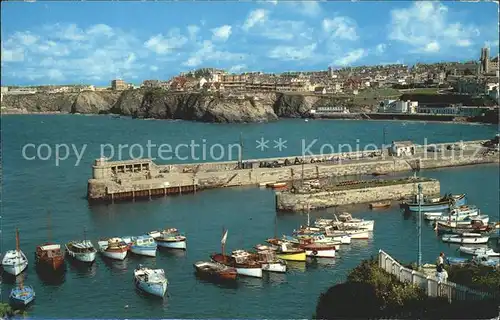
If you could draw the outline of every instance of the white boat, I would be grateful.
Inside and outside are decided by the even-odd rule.
[[[263,264],[259,263],[260,267],[256,267],[257,265],[253,259],[251,259],[251,254],[243,250],[234,250],[231,255],[235,260],[235,267],[237,271],[238,275],[245,275],[243,276],[262,278],[262,265]]]
[[[484,244],[488,242],[490,237],[486,236],[482,236],[481,234],[473,233],[463,233],[461,234],[449,234],[443,235],[442,240],[442,241],[451,243],[472,244]]]
[[[469,219],[469,221],[474,217],[479,215],[480,211],[479,210],[476,206],[472,205],[462,205],[464,206],[456,207],[453,209],[447,214],[445,213],[435,219],[435,221],[446,222],[452,222],[463,221],[467,219]]]
[[[28,265],[28,261],[24,253],[20,250],[19,233],[17,228],[16,231],[16,250],[10,250],[6,251],[4,256],[2,260],[2,264],[4,271],[14,276],[18,275],[26,269]]]
[[[460,252],[467,254],[476,256],[477,255],[492,257],[500,257],[500,253],[496,252],[492,249],[490,248],[486,248],[482,247],[482,248],[473,247],[461,246],[459,249]]]
[[[481,221],[482,224],[487,225],[488,225],[489,221],[489,216],[487,215],[477,215],[475,216],[470,216],[460,221],[456,221],[456,225],[458,226],[467,225],[472,225],[470,224],[474,221],[478,221],[477,222]]]
[[[285,273],[287,270],[287,266],[286,262],[276,257],[276,252],[272,250],[261,250],[263,251],[258,251],[257,256],[258,254],[258,259],[262,264],[262,269],[263,271],[272,272]]]
[[[95,261],[97,251],[94,247],[91,241],[87,240],[82,241],[72,241],[66,244],[65,245],[66,253],[71,257],[77,260],[82,262],[86,262],[90,263]]]
[[[329,236],[333,237],[338,236],[344,236],[348,235],[351,239],[369,239],[370,232],[366,230],[352,230],[346,229],[348,230],[334,230],[328,231],[326,235]]]
[[[168,228],[162,231],[154,231],[147,233],[153,237],[156,242],[158,246],[173,249],[177,249],[186,250],[186,237],[180,233],[176,228]]]
[[[318,244],[313,244],[305,246],[304,247],[306,256],[310,257],[319,258],[335,258],[335,251],[336,251],[334,246]]]
[[[500,259],[495,257],[495,258],[485,255],[477,255],[471,260],[475,263],[478,264],[485,266],[496,267],[500,265]]]
[[[345,212],[345,213],[340,214],[338,217],[338,221],[335,221],[331,223],[332,226],[336,226],[342,228],[352,228],[361,229],[369,231],[373,231],[374,229],[374,220],[368,220],[353,218],[352,217],[350,213]]]
[[[111,238],[106,240],[102,240],[98,241],[98,251],[104,256],[111,259],[120,260],[124,260],[126,256],[129,249],[129,246],[120,238],[114,237],[116,238]]]
[[[135,254],[140,255],[152,257],[156,256],[157,249],[157,245],[155,241],[151,236],[147,235],[143,235],[138,237],[129,237],[123,238],[125,242],[130,245],[130,251]]]
[[[140,264],[134,271],[134,281],[137,287],[141,290],[152,295],[160,297],[164,297],[167,290],[168,282],[163,269],[152,269],[144,267]]]
[[[330,237],[334,240],[332,241],[337,241],[341,243],[342,244],[351,244],[351,236],[349,235],[339,235],[341,236],[336,236]]]
[[[433,221],[437,219],[442,217],[443,213],[444,212],[424,212],[424,219],[426,220]]]

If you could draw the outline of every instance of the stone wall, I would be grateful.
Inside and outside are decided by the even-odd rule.
[[[416,193],[416,183],[405,183],[403,184],[366,188],[322,192],[301,194],[296,193],[292,193],[288,191],[282,192],[277,192],[276,197],[276,209],[282,211],[302,211],[307,204],[312,209],[316,209],[332,207],[340,205],[346,205],[373,202],[384,200],[394,200],[409,196]],[[440,194],[440,184],[438,180],[421,182],[424,195],[435,195]]]

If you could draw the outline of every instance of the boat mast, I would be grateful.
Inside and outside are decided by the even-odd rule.
[[[16,250],[19,254],[20,250],[20,246],[19,235],[19,231],[17,227],[16,229]]]
[[[48,234],[48,242],[51,242],[51,218],[50,220],[51,216],[50,211],[48,211],[48,222],[47,226],[48,226],[47,230]]]
[[[418,256],[417,269],[420,269],[422,265],[422,251],[421,234],[422,218],[421,205],[421,201],[419,201],[418,204]],[[418,187],[418,191],[419,197],[421,200],[422,196],[422,186],[419,182]]]

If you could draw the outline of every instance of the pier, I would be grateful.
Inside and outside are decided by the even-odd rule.
[[[490,298],[500,298],[498,294],[494,295],[490,293],[474,290],[464,286],[448,281],[441,282],[434,276],[430,276],[424,273],[409,269],[404,267],[388,254],[382,250],[379,250],[378,259],[379,268],[380,267],[386,272],[395,275],[400,282],[407,282],[418,286],[425,290],[426,294],[430,297],[438,297],[447,298],[450,303],[453,301],[476,300],[480,300]]]
[[[104,201],[133,200],[141,198],[150,198],[196,192],[203,189],[252,185],[277,182],[288,182],[356,175],[385,174],[400,172],[411,172],[426,169],[499,162],[498,152],[490,152],[481,144],[485,141],[460,142],[464,149],[459,151],[445,149],[452,143],[436,144],[441,152],[428,152],[423,145],[412,145],[413,154],[391,155],[387,149],[324,155],[305,155],[275,158],[253,159],[241,161],[209,162],[201,163],[158,165],[150,159],[111,161],[104,159],[97,159],[92,168],[92,178],[88,180],[88,201]]]

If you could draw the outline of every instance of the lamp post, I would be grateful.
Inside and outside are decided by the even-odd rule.
[[[418,257],[417,268],[420,269],[422,265],[422,249],[421,236],[422,216],[421,208],[422,198],[422,186],[419,182],[418,187]]]

